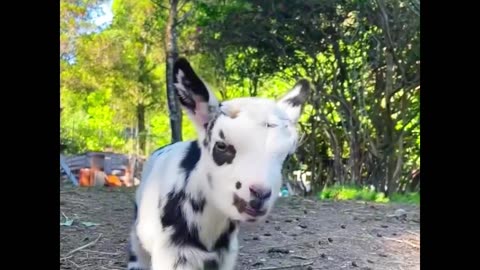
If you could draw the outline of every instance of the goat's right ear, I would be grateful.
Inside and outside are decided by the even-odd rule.
[[[277,103],[287,114],[292,122],[297,123],[303,111],[303,107],[307,99],[310,92],[310,82],[305,79],[300,79],[288,93],[280,99]]]
[[[194,123],[198,131],[205,131],[205,127],[213,113],[218,109],[219,103],[214,94],[209,90],[205,84],[194,71],[189,62],[184,58],[178,58],[174,65],[174,82],[176,93],[183,108]]]

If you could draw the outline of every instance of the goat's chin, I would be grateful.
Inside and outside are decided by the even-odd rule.
[[[263,214],[254,216],[247,214],[247,212],[243,212],[241,215],[241,220],[239,220],[243,223],[251,224],[255,224],[263,222],[267,219],[270,213],[271,208],[266,208],[262,210],[263,212]]]
[[[236,213],[232,215],[229,215],[229,219],[236,222],[251,224],[255,224],[265,220],[267,215],[268,215],[268,211],[265,215],[260,216],[256,216],[254,217],[249,215],[244,212],[242,213],[238,213],[238,212],[235,208]]]
[[[253,217],[245,214],[243,216],[242,214],[242,219],[241,221],[242,223],[256,225],[256,224],[264,222],[267,218],[268,214],[268,211],[265,215]]]

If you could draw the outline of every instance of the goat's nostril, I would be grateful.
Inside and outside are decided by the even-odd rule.
[[[251,193],[252,196],[261,200],[265,200],[269,198],[270,197],[272,193],[271,189],[260,188],[255,186],[250,186],[249,189]]]
[[[250,207],[251,207],[256,210],[258,210],[262,207],[263,203],[264,202],[260,199],[254,199],[249,202]]]
[[[271,190],[267,192],[268,193],[263,194],[262,199],[265,200],[269,198],[270,196],[271,198],[272,192]]]

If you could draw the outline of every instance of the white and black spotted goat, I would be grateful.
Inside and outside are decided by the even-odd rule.
[[[260,98],[238,98],[220,103],[193,70],[187,60],[180,58],[174,65],[175,88],[181,104],[198,131],[198,140],[172,144],[157,150],[150,157],[144,169],[141,183],[137,191],[135,221],[130,237],[130,247],[129,270],[195,270],[210,269],[233,270],[238,252],[237,234],[239,222],[257,222],[266,216],[272,208],[281,186],[281,168],[286,157],[295,151],[298,138],[296,126],[309,91],[309,83],[302,79],[279,101]]]

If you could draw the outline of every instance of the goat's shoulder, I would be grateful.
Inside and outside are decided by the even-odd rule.
[[[141,185],[150,185],[155,182],[163,187],[168,189],[172,184],[180,181],[179,178],[184,178],[186,173],[187,174],[192,171],[198,162],[200,155],[200,150],[197,140],[193,141],[186,141],[178,142],[159,148],[150,155],[148,159],[145,167]]]

